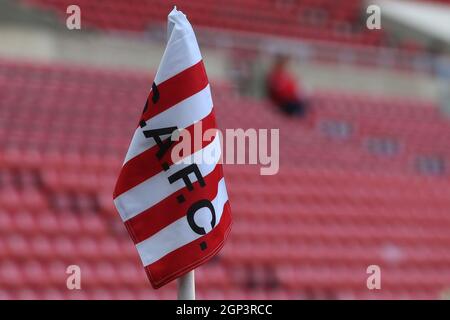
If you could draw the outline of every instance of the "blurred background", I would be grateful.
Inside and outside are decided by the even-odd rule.
[[[176,299],[175,282],[159,290],[152,290],[133,244],[112,204],[112,191],[139,116],[146,99],[165,46],[167,16],[174,4],[188,16],[196,31],[212,88],[217,118],[220,128],[280,128],[280,172],[273,176],[260,176],[257,165],[229,165],[224,167],[234,219],[233,230],[222,252],[196,272],[198,299],[444,299],[450,297],[450,125],[448,113],[450,109],[450,8],[448,0],[363,2],[356,0],[192,0],[186,1],[142,0],[0,0],[0,299]],[[81,290],[66,289],[66,268],[73,263],[81,268]],[[81,30],[66,29],[67,9],[72,3],[81,7]],[[368,290],[366,269],[370,264],[381,267],[381,290]],[[381,29],[368,29],[366,20],[373,14],[366,11],[370,3],[381,7]]]

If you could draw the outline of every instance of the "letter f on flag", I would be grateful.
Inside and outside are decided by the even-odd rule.
[[[178,141],[172,141],[171,134],[176,130],[187,130],[193,135],[195,124],[201,122],[203,131],[216,127],[210,88],[200,52],[194,32],[186,16],[175,8],[168,16],[168,42],[157,72],[153,85],[124,161],[113,195],[115,205],[137,249],[149,279],[154,288],[158,288],[194,269],[216,254],[221,248],[231,229],[231,212],[220,160],[221,152],[220,140],[218,135],[211,141],[195,144],[191,154],[184,154],[180,161],[172,161],[171,151]],[[214,161],[201,161],[203,153],[216,155]]]

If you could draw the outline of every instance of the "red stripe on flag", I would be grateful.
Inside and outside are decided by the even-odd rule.
[[[159,145],[156,145],[135,157],[131,159],[123,165],[117,181],[113,195],[114,200],[120,195],[162,171],[161,163],[166,162],[169,166],[173,164],[173,161],[171,155],[172,150],[178,143],[184,143],[182,139],[175,141],[169,149],[161,159],[158,159],[156,155],[159,149]],[[214,140],[214,138],[210,141],[204,141],[201,138],[201,144],[195,143],[194,136],[194,124],[185,129],[191,136],[191,154],[205,147]],[[202,129],[202,138],[204,132],[209,129],[214,129],[216,126],[215,117],[213,112],[212,112],[201,121]],[[183,154],[182,157],[190,156],[188,154]]]
[[[131,236],[135,244],[136,244],[150,237],[162,229],[184,216],[193,203],[200,199],[204,199],[213,200],[216,196],[218,192],[218,183],[223,177],[222,165],[218,164],[213,171],[204,178],[205,186],[201,187],[198,181],[193,183],[194,190],[190,191],[184,188],[174,193],[160,202],[136,216],[126,221],[125,225]],[[182,195],[185,197],[185,201],[178,204],[177,197]]]
[[[147,275],[154,289],[156,289],[162,286],[197,267],[208,260],[218,252],[222,247],[231,229],[231,212],[228,200],[224,206],[222,216],[220,222],[212,231],[196,240],[171,252],[152,264],[145,267]],[[200,246],[204,241],[207,246],[203,251]]]
[[[195,94],[205,88],[208,84],[208,80],[202,59],[196,64],[186,69],[165,81],[157,85],[157,88],[159,99],[155,104],[152,100],[154,94],[153,89],[150,93],[148,99],[148,107],[146,111],[142,116],[140,120],[147,120],[164,111]]]

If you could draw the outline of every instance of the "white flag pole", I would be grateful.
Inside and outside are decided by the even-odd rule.
[[[195,277],[194,270],[193,270],[178,279],[178,300],[195,300]]]

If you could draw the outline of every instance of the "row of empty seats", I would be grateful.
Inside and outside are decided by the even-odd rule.
[[[280,171],[274,176],[260,176],[259,165],[224,165],[234,222],[230,238],[219,255],[199,269],[197,278],[199,298],[267,299],[340,298],[374,299],[383,298],[439,298],[450,285],[450,217],[447,212],[450,207],[447,138],[450,133],[450,124],[430,102],[325,92],[317,92],[312,97],[312,112],[304,119],[287,118],[267,102],[238,96],[224,83],[212,83],[213,98],[220,128],[280,129]],[[70,66],[0,61],[0,113],[0,298],[148,299],[176,298],[174,283],[157,291],[150,289],[138,255],[112,203],[112,189],[151,83],[149,75]],[[80,265],[82,273],[82,291],[71,291],[66,288],[66,267],[73,264]],[[382,268],[382,291],[367,290],[367,267],[374,264]]]
[[[82,9],[83,21],[92,26],[107,30],[118,30],[142,32],[155,25],[159,25],[165,21],[168,14],[175,5],[187,15],[192,23],[197,26],[280,36],[338,42],[350,44],[381,45],[387,42],[384,32],[380,30],[367,30],[362,18],[365,13],[365,9],[362,2],[358,0],[327,0],[313,1],[309,0],[295,1],[271,0],[257,1],[253,0],[220,2],[208,0],[170,1],[161,0],[131,1],[94,1],[81,0],[76,3]],[[45,9],[52,9],[62,16],[66,14],[66,8],[73,3],[67,0],[28,0],[23,2],[39,6]]]

